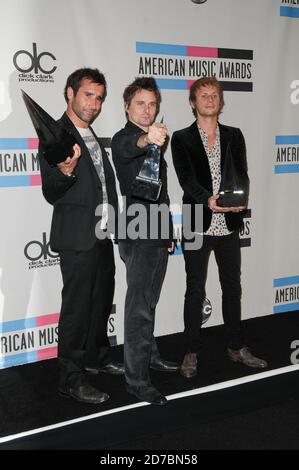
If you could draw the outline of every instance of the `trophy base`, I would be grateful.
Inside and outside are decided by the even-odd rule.
[[[221,207],[231,207],[246,206],[247,200],[244,191],[238,191],[223,191],[219,192],[219,197],[217,200],[217,205]]]
[[[149,179],[144,178],[137,176],[133,182],[131,188],[131,192],[132,196],[142,199],[156,202],[159,198],[162,186],[162,182],[159,180],[157,181]]]
[[[65,161],[68,157],[72,157],[74,153],[73,146],[77,143],[74,137],[68,132],[61,129],[56,139],[49,139],[45,142],[41,139],[42,148],[44,157],[47,161],[49,165],[53,167],[60,163]]]

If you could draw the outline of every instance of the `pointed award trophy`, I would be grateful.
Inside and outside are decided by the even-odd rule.
[[[160,178],[161,147],[155,144],[151,144],[149,148],[139,173],[133,181],[131,188],[131,192],[132,196],[142,199],[156,202],[159,198],[162,187],[162,182]],[[163,116],[160,122],[163,123]]]
[[[245,190],[242,186],[240,179],[238,176],[233,160],[229,143],[228,142],[223,170],[219,192],[219,197],[217,200],[217,205],[223,207],[232,207],[245,206],[247,203],[247,195]]]
[[[26,107],[42,146],[44,159],[45,158],[50,166],[54,166],[61,162],[65,161],[68,156],[72,156],[74,152],[73,147],[76,142],[75,137],[58,123],[40,106],[27,94],[22,90],[23,97]]]

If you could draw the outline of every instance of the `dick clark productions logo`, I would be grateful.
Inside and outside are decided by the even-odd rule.
[[[56,57],[50,52],[46,51],[38,53],[37,44],[33,43],[32,51],[24,50],[20,50],[15,53],[13,57],[13,61],[14,65],[19,72],[27,74],[28,73],[33,72],[37,74],[40,72],[47,75],[52,74],[56,70],[57,66],[53,66],[47,65],[52,68],[45,68],[47,67],[44,62],[49,62],[49,57],[51,61],[55,61]],[[28,62],[29,57],[29,64]]]
[[[25,248],[24,249],[24,253],[27,259],[31,261],[36,261],[43,258],[44,260],[48,258],[48,257],[53,258],[57,258],[59,255],[56,253],[52,253],[50,249],[49,242],[47,242],[47,237],[45,232],[43,232],[42,237],[42,242],[41,242],[37,240],[33,240],[26,244]]]

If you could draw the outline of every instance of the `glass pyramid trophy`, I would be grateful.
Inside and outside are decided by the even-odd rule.
[[[66,130],[59,124],[41,107],[27,94],[22,89],[22,93],[25,104],[43,149],[43,154],[50,166],[54,166],[61,162],[65,161],[67,157],[73,155],[73,147],[76,141],[73,135]]]
[[[230,207],[245,206],[247,203],[247,195],[245,190],[246,189],[242,187],[240,179],[238,177],[233,160],[229,143],[228,142],[223,170],[219,192],[219,197],[217,200],[217,205],[223,207]]]
[[[153,201],[157,201],[159,197],[161,190],[162,186],[162,182],[160,179],[160,169],[161,149],[162,148],[155,144],[151,144],[149,148],[139,173],[133,181],[131,188],[131,192],[132,196],[146,200]]]

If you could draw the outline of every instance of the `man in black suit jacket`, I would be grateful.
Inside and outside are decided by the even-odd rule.
[[[167,401],[165,397],[152,386],[148,367],[165,372],[175,372],[178,368],[177,364],[161,358],[153,335],[154,329],[155,311],[166,272],[169,251],[173,249],[172,234],[172,225],[169,207],[169,200],[167,188],[167,165],[161,152],[160,176],[162,187],[157,201],[150,201],[136,197],[132,192],[132,184],[139,172],[143,164],[151,145],[163,146],[167,136],[167,130],[164,124],[154,122],[159,111],[161,96],[155,80],[151,77],[137,77],[134,82],[127,86],[124,92],[125,109],[128,120],[124,128],[115,134],[112,140],[112,149],[113,159],[121,189],[126,205],[124,212],[134,214],[139,210],[144,217],[134,238],[130,236],[130,228],[132,224],[130,216],[126,217],[126,234],[118,239],[120,256],[126,264],[128,286],[125,305],[124,350],[125,375],[127,386],[127,390],[141,400],[158,405],[164,405]],[[153,215],[155,209],[161,209],[161,225]],[[152,230],[156,224],[157,233],[152,235]]]
[[[187,288],[185,296],[184,314],[186,351],[180,371],[184,377],[189,378],[197,375],[197,355],[200,342],[200,331],[202,323],[202,307],[206,296],[205,287],[210,252],[214,250],[222,291],[222,310],[228,338],[228,356],[234,361],[239,361],[250,367],[264,368],[268,365],[265,361],[254,356],[244,344],[240,331],[241,309],[241,261],[239,237],[239,230],[242,225],[242,216],[247,206],[223,207],[217,204],[219,192],[228,145],[236,172],[246,194],[248,195],[249,181],[247,173],[246,148],[244,138],[240,129],[222,125],[217,121],[224,104],[222,87],[215,77],[200,78],[191,86],[189,99],[196,120],[190,127],[174,132],[171,143],[174,166],[183,191],[183,204],[191,205],[191,228],[195,233],[195,239],[202,235],[202,246],[199,248],[183,239],[183,248],[187,280]],[[200,232],[196,233],[195,208],[198,203],[203,206],[203,223]]]
[[[112,362],[107,334],[107,322],[112,309],[115,270],[113,245],[109,237],[98,239],[96,235],[96,224],[102,231],[106,230],[108,217],[113,216],[111,206],[117,211],[117,197],[114,173],[105,150],[90,126],[99,114],[106,95],[106,83],[104,75],[96,69],[78,69],[68,77],[65,89],[67,109],[58,123],[75,137],[74,154],[52,168],[42,156],[43,148],[39,148],[43,195],[47,201],[54,206],[50,238],[51,249],[59,253],[63,281],[62,302],[59,324],[58,347],[58,358],[60,370],[60,378],[59,391],[62,396],[71,397],[79,401],[90,403],[101,403],[110,397],[90,385],[86,378],[86,372],[95,373],[102,371],[116,374],[123,372],[123,366]],[[101,203],[103,208],[101,220],[95,214],[96,208]]]

